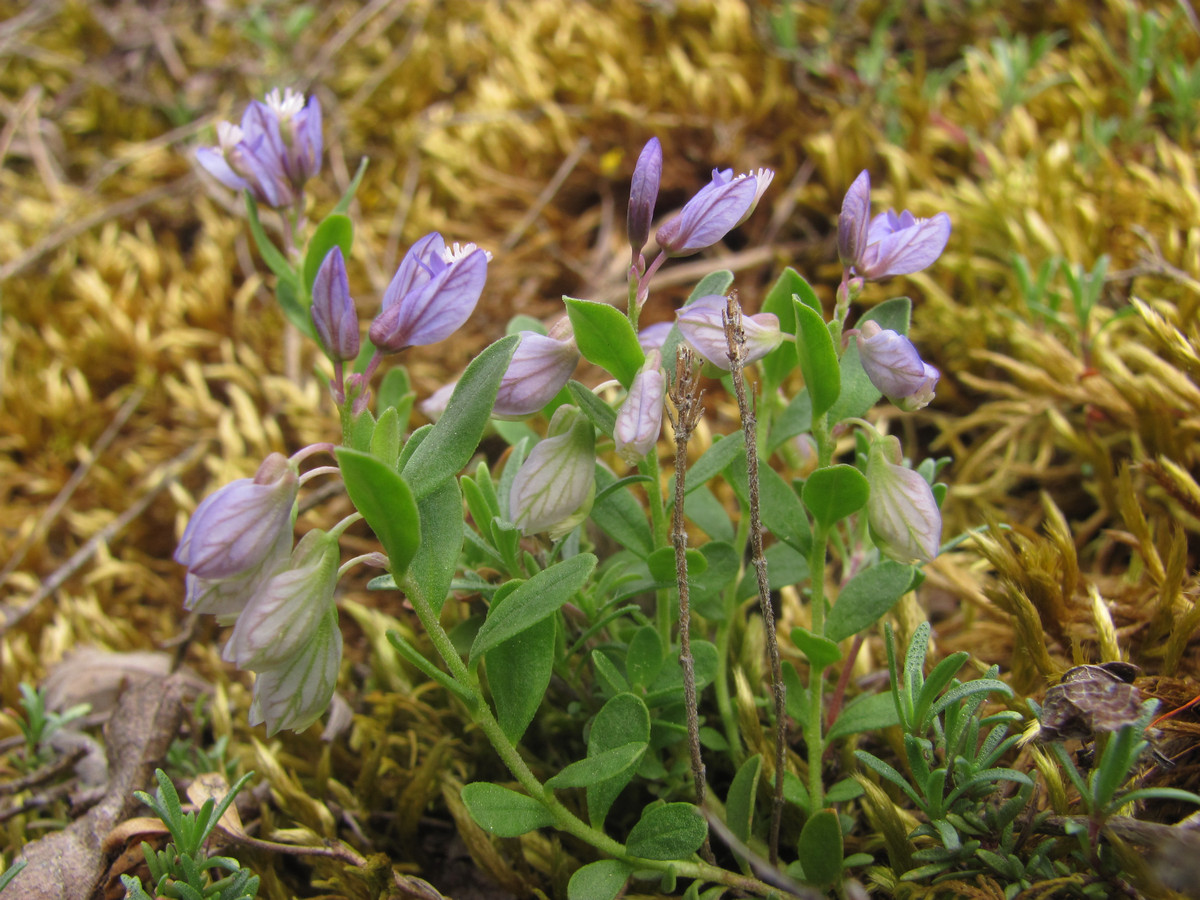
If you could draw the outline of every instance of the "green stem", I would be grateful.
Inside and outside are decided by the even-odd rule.
[[[808,754],[809,791],[812,811],[816,811],[824,807],[824,794],[822,774],[822,761],[825,748],[823,730],[825,665],[810,662],[808,720],[804,733]],[[828,529],[819,524],[813,537],[813,542],[809,560],[811,590],[810,605],[812,620],[812,633],[824,637],[825,602],[824,589],[825,568],[828,545]]]
[[[501,759],[529,796],[541,802],[554,818],[556,828],[581,840],[607,855],[625,862],[638,869],[652,869],[663,872],[674,871],[680,876],[721,884],[765,897],[779,893],[777,889],[754,878],[737,874],[708,863],[643,859],[629,855],[623,845],[600,830],[586,824],[557,800],[552,791],[539,781],[502,729],[482,695],[478,680],[465,665],[418,584],[406,578],[403,587],[431,641],[455,680],[470,698],[467,705],[474,721],[481,729]]]

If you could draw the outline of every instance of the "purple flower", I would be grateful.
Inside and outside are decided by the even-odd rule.
[[[666,376],[661,367],[661,353],[657,350],[651,350],[645,363],[633,380],[627,396],[616,417],[614,432],[615,450],[628,464],[635,465],[653,451],[660,435],[666,386]]]
[[[941,515],[930,484],[917,472],[902,465],[899,441],[892,435],[876,441],[871,447],[865,472],[870,485],[867,509],[869,526],[877,544],[888,556],[903,562],[915,560],[930,561],[939,553],[942,526]]]
[[[677,215],[662,225],[655,234],[660,247],[671,257],[685,256],[715,244],[731,230],[746,220],[773,179],[773,170],[760,169],[752,174],[732,175],[732,168],[721,171],[714,169],[711,182],[695,194]]]
[[[858,330],[857,341],[861,364],[872,383],[884,396],[901,408],[910,411],[921,409],[932,401],[939,374],[936,369],[922,361],[916,348],[907,337],[889,329],[883,329],[874,321],[865,321]]]
[[[547,531],[556,540],[567,534],[589,514],[595,492],[595,453],[594,430],[589,420],[574,406],[563,405],[556,410],[548,427],[547,436],[532,449],[513,480],[510,496],[510,518],[525,536]]]
[[[838,226],[838,250],[843,266],[853,269],[857,275],[867,280],[881,280],[888,277],[913,273],[928,267],[940,256],[946,245],[951,231],[950,219],[946,213],[939,213],[931,219],[917,219],[907,209],[898,215],[891,209],[870,220],[870,175],[864,170],[853,182],[844,199]]]
[[[408,347],[432,344],[445,339],[462,326],[475,308],[483,289],[490,254],[469,244],[447,248],[441,235],[435,232],[420,239],[408,251],[384,294],[381,312],[372,324],[369,333],[372,343],[383,352],[399,352]]]
[[[501,381],[492,415],[500,418],[522,418],[538,412],[564,387],[579,362],[580,355],[571,333],[569,320],[564,319],[554,327],[549,335],[541,335],[531,331],[520,331],[521,340]]]
[[[662,172],[662,150],[658,137],[652,137],[641,151],[633,174],[627,218],[627,227],[629,240],[635,260],[646,243],[653,217]]]
[[[207,580],[232,578],[256,568],[273,552],[282,531],[290,535],[292,511],[298,490],[298,476],[290,462],[280,454],[274,452],[264,461],[253,479],[239,479],[208,496],[195,510],[174,555],[175,560],[186,567],[190,575]]]
[[[354,359],[359,354],[360,336],[356,307],[349,293],[349,286],[343,255],[340,247],[335,246],[329,251],[319,269],[313,284],[311,314],[322,348],[331,360],[342,361]]]
[[[261,561],[243,572],[227,578],[205,579],[190,573],[186,574],[184,608],[192,612],[215,615],[222,624],[227,624],[241,612],[264,584],[287,566],[292,548],[292,533],[290,529],[280,529],[275,543]]]
[[[687,342],[708,362],[725,371],[730,369],[723,317],[726,307],[726,297],[719,295],[706,295],[677,311],[676,323]],[[767,313],[760,313],[755,315],[742,317],[743,330],[746,338],[744,364],[750,364],[764,357],[782,342],[783,336],[777,315]]]
[[[218,146],[199,148],[196,152],[197,161],[224,185],[238,191],[248,190],[258,202],[276,208],[293,205],[308,179],[319,172],[323,147],[321,111],[318,99],[313,95],[305,105],[304,97],[288,88],[281,94],[277,88],[266,96],[266,102],[251,101],[243,115],[240,126],[227,122],[218,123]]]
[[[329,706],[335,689],[342,656],[342,636],[338,626],[336,609],[330,605],[305,644],[295,653],[277,666],[266,669],[257,675],[249,715],[251,726],[265,723],[269,736],[284,728],[300,732],[318,719]]]
[[[243,669],[260,672],[283,665],[310,641],[333,603],[340,557],[337,538],[315,528],[302,537],[292,554],[288,565],[260,586],[241,613],[223,653],[223,658]]]

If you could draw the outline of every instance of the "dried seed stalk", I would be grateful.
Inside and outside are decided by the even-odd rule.
[[[762,541],[755,411],[747,400],[743,370],[745,336],[742,324],[741,309],[734,293],[727,297],[724,321],[731,375],[743,425],[747,464],[752,561],[756,572],[760,609],[763,617],[771,668],[775,704],[776,734],[775,779],[769,845],[769,857],[772,864],[778,863],[778,849],[783,802],[783,785],[787,740],[786,689],[784,685],[773,610],[770,597],[767,567]]]
[[[706,790],[706,771],[701,752],[697,695],[695,685],[694,663],[690,643],[690,594],[686,553],[687,534],[684,522],[684,508],[688,443],[703,411],[697,373],[697,360],[690,348],[682,343],[677,349],[676,372],[670,396],[676,412],[670,413],[675,439],[675,495],[671,537],[674,548],[680,612],[680,663],[683,670],[687,724],[691,762],[697,807],[704,811]],[[700,851],[707,862],[716,862],[707,836]]]

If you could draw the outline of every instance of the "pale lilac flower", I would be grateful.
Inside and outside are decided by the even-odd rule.
[[[286,567],[261,585],[241,613],[223,653],[223,658],[241,668],[259,672],[284,665],[308,643],[333,605],[340,557],[337,538],[315,528],[306,534],[296,546]]]
[[[331,360],[342,361],[355,359],[359,353],[360,337],[357,310],[349,292],[349,285],[343,255],[340,247],[335,246],[327,254],[318,271],[312,287],[312,301],[311,314],[322,349]]]
[[[335,689],[342,656],[342,636],[338,626],[336,609],[330,605],[305,644],[293,655],[275,667],[269,668],[257,674],[248,719],[252,726],[265,723],[269,736],[284,728],[299,732],[311,725],[328,709]]]
[[[444,412],[457,385],[457,379],[439,388],[418,406],[420,410],[430,421],[436,421]]]
[[[232,578],[259,566],[275,547],[281,532],[291,532],[291,518],[299,484],[297,471],[282,454],[273,453],[264,461],[253,479],[238,479],[208,496],[194,511],[174,555],[176,561],[187,567],[189,574],[207,580]]]
[[[666,377],[662,367],[661,353],[657,350],[651,350],[645,363],[634,378],[626,398],[617,414],[614,430],[615,451],[630,465],[635,465],[653,451],[660,435],[666,388]]]
[[[264,584],[287,566],[291,555],[293,534],[290,529],[280,529],[275,542],[262,561],[243,572],[228,578],[206,579],[190,573],[186,575],[184,608],[195,613],[216,615],[221,624],[229,624],[246,606]]]
[[[858,330],[857,342],[861,363],[871,382],[881,393],[898,406],[909,411],[920,409],[932,401],[939,374],[936,369],[922,361],[915,347],[907,337],[889,329],[883,329],[874,321],[865,321]]]
[[[538,412],[550,402],[567,383],[579,362],[580,356],[571,331],[569,320],[563,319],[552,328],[549,335],[541,335],[531,331],[520,331],[520,340],[500,384],[492,415],[499,418],[522,418]]]
[[[732,168],[721,171],[714,169],[711,182],[695,194],[677,215],[662,225],[656,233],[656,240],[664,252],[671,257],[685,256],[715,244],[729,232],[748,218],[773,178],[773,170],[760,169],[753,173],[734,176]]]
[[[410,346],[433,344],[445,339],[462,326],[473,311],[483,290],[490,254],[472,244],[447,248],[441,235],[435,232],[420,239],[409,250],[384,294],[381,311],[371,326],[369,334],[373,344],[383,352],[396,353]]]
[[[652,350],[656,349],[661,350],[664,345],[674,323],[668,322],[661,322],[647,326],[639,331],[638,340],[643,352],[648,354]]]
[[[907,209],[898,215],[892,209],[870,220],[869,175],[865,170],[854,181],[845,197],[838,225],[838,248],[842,264],[866,280],[878,280],[897,275],[911,274],[929,266],[940,256],[946,245],[951,231],[950,219],[946,213],[940,213],[929,219],[917,219]]]
[[[546,531],[555,540],[568,533],[588,516],[595,493],[595,454],[594,429],[589,420],[574,406],[563,405],[554,412],[545,438],[534,446],[513,480],[510,497],[510,519],[526,536]]]
[[[244,113],[240,125],[224,122],[218,124],[218,146],[199,148],[196,152],[197,161],[224,185],[238,191],[248,190],[258,202],[277,208],[293,205],[308,179],[319,172],[323,148],[321,110],[315,95],[305,103],[303,96],[287,88],[282,94],[276,89],[267,95],[266,102],[251,101]]]
[[[627,228],[629,241],[635,260],[646,243],[652,222],[662,171],[662,150],[658,137],[652,137],[640,153],[633,175],[627,217]]]
[[[931,561],[939,553],[942,524],[941,515],[930,484],[917,472],[903,465],[899,441],[893,435],[875,441],[868,456],[866,476],[871,486],[867,506],[868,521],[875,542],[885,554],[902,562]]]
[[[726,297],[719,295],[707,295],[678,310],[676,316],[676,323],[685,339],[706,361],[725,371],[730,371],[728,348],[722,316],[726,309]],[[762,358],[781,343],[783,339],[778,317],[770,313],[760,313],[755,315],[742,317],[743,330],[746,338],[744,364],[750,364]]]

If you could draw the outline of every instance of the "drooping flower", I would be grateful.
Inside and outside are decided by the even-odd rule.
[[[677,311],[676,323],[687,342],[708,362],[725,371],[730,371],[730,365],[723,318],[726,307],[726,297],[719,295],[708,295],[698,299]],[[782,342],[783,336],[778,317],[770,313],[760,313],[750,316],[742,316],[742,323],[746,341],[743,362],[747,365],[761,359]]]
[[[214,492],[198,505],[189,522],[174,555],[176,561],[187,567],[189,574],[205,580],[233,578],[259,566],[275,547],[282,531],[290,534],[292,512],[299,486],[298,474],[292,464],[280,454],[272,453],[262,464],[253,479],[239,479]]]
[[[185,578],[185,593],[184,608],[194,613],[215,615],[222,624],[227,624],[240,614],[262,585],[287,566],[292,548],[292,533],[290,529],[280,529],[275,543],[261,561],[245,571],[227,578],[205,579],[188,572]]]
[[[630,465],[635,465],[653,451],[660,435],[666,388],[666,377],[662,367],[661,353],[657,350],[651,350],[645,363],[634,378],[626,398],[617,414],[614,430],[615,451]]]
[[[337,611],[331,604],[299,650],[278,665],[257,673],[248,719],[252,726],[265,723],[269,736],[284,728],[299,732],[308,727],[320,717],[329,706],[335,689],[342,656],[342,637],[337,620]]]
[[[513,480],[510,496],[510,518],[525,536],[547,531],[552,539],[563,537],[588,516],[595,493],[595,440],[593,425],[575,406],[563,405],[554,412],[545,438],[534,446]]]
[[[322,348],[331,360],[342,361],[355,359],[359,353],[360,339],[357,311],[350,293],[344,258],[340,247],[335,246],[329,251],[319,269],[313,284],[311,314]]]
[[[315,529],[304,535],[293,551],[288,565],[260,586],[239,616],[223,654],[224,660],[235,663],[239,668],[260,672],[282,666],[308,643],[333,605],[340,556],[337,537]]]
[[[432,344],[445,339],[464,324],[474,309],[482,293],[490,254],[472,244],[447,248],[441,235],[435,232],[418,240],[406,254],[384,294],[381,311],[372,324],[369,333],[372,343],[383,352],[396,353],[408,347]]]
[[[930,484],[917,472],[903,465],[899,441],[893,436],[886,436],[874,442],[868,455],[866,474],[870,487],[867,505],[868,520],[873,537],[881,550],[889,556],[903,562],[915,560],[930,561],[939,553],[942,524],[941,515]]]
[[[198,148],[196,160],[224,185],[238,191],[248,190],[258,202],[276,208],[292,206],[308,180],[319,172],[323,148],[321,108],[315,94],[306,104],[303,95],[288,88],[281,93],[277,88],[266,96],[266,102],[250,101],[238,126],[225,121],[218,124],[218,146]]]
[[[651,226],[660,183],[662,167],[662,149],[658,137],[652,137],[641,151],[633,174],[627,218],[628,237],[635,260],[646,243]]]
[[[520,340],[500,384],[492,415],[500,418],[522,418],[538,412],[550,402],[566,384],[579,362],[580,354],[574,340],[569,321],[564,318],[551,329],[547,336],[531,331],[520,331]]]
[[[773,178],[773,171],[766,169],[734,176],[732,168],[721,171],[714,169],[711,182],[695,194],[678,214],[662,225],[656,232],[656,240],[664,252],[671,257],[686,256],[713,245],[748,218]]]
[[[858,328],[857,343],[861,363],[872,383],[884,396],[901,408],[910,411],[920,409],[929,404],[933,398],[939,374],[936,369],[922,361],[916,348],[908,338],[891,329],[883,329],[874,321],[866,321]]]
[[[907,209],[898,215],[891,209],[870,220],[870,175],[864,170],[853,182],[844,199],[838,226],[838,249],[842,264],[866,280],[879,280],[897,275],[911,274],[929,266],[940,256],[946,245],[951,231],[950,217],[943,212],[929,219],[917,219]]]

